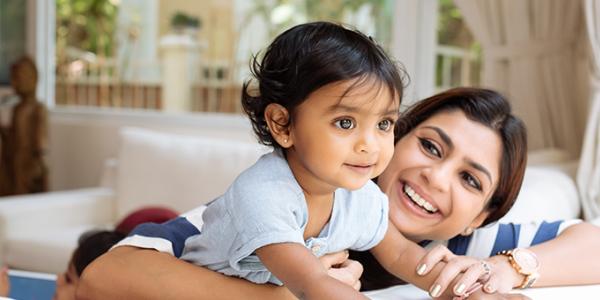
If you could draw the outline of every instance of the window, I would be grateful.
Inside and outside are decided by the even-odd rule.
[[[25,54],[25,27],[25,21],[26,1],[20,1],[0,0],[0,82],[0,86],[9,84],[9,69],[11,64],[20,57]]]
[[[435,80],[436,88],[439,91],[458,86],[478,86],[480,82],[481,56],[481,50],[480,46],[474,39],[471,33],[463,20],[459,9],[454,5],[452,0],[439,0],[438,37],[438,43],[436,51],[436,76]]]
[[[263,49],[281,31],[293,25],[313,20],[331,20],[350,24],[379,40],[385,48],[389,46],[393,0],[331,0],[327,1],[305,0],[213,0],[209,1],[165,0],[56,0],[56,71],[55,104],[59,106],[85,106],[166,111],[198,111],[241,112],[239,97],[242,82],[248,76],[248,63],[252,55]]]

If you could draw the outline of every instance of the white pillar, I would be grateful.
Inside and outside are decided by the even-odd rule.
[[[188,35],[173,35],[162,36],[160,43],[162,68],[162,96],[163,110],[179,112],[191,110],[192,69],[198,67],[194,56],[198,56],[199,44]]]
[[[391,52],[392,56],[403,64],[410,78],[410,84],[404,94],[403,104],[410,104],[429,96],[435,92],[435,51],[437,44],[438,0],[396,0],[394,5]]]

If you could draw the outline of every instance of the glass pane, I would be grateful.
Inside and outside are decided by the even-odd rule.
[[[480,82],[481,58],[481,53],[479,44],[475,41],[470,31],[463,20],[460,10],[455,6],[452,0],[439,0],[438,41],[438,45],[436,51],[436,89],[439,91],[458,86],[478,86]]]
[[[247,77],[250,58],[264,49],[277,34],[293,25],[313,20],[327,20],[349,24],[374,37],[386,48],[390,40],[392,0],[329,0],[325,1],[307,0],[213,0],[207,1],[167,0],[57,0],[56,50],[57,54],[56,104],[170,111],[196,111],[241,112],[239,95],[242,83]]]
[[[9,71],[10,65],[20,57],[25,54],[25,19],[26,1],[0,0],[0,85],[9,85]]]

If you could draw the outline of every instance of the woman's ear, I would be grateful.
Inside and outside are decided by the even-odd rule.
[[[491,213],[488,209],[484,209],[472,222],[469,226],[470,227],[474,229],[479,228]]]
[[[292,146],[293,142],[291,138],[289,127],[290,116],[288,110],[280,104],[272,103],[265,108],[264,117],[270,132],[274,140],[280,145],[284,148],[288,148]]]

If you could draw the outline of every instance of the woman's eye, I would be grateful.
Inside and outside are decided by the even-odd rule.
[[[342,119],[335,121],[335,123],[334,123],[336,127],[347,130],[348,129],[353,129],[355,126],[354,121],[350,119]]]
[[[438,149],[433,143],[426,139],[420,138],[419,139],[419,140],[422,146],[425,150],[431,154],[436,156],[437,157],[441,157],[440,151]]]
[[[463,180],[469,185],[478,190],[481,190],[481,186],[480,184],[475,177],[465,172],[462,176]]]
[[[383,120],[380,122],[379,122],[377,126],[379,130],[385,131],[386,132],[390,130],[391,130],[392,127],[394,122],[392,120],[386,119],[388,120]]]

